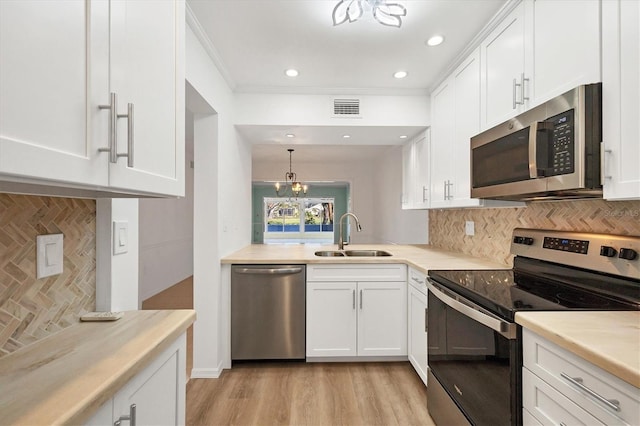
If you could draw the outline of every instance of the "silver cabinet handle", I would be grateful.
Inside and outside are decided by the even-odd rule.
[[[448,187],[447,185],[447,181],[444,181],[444,200],[446,201],[448,199],[447,196],[447,191]]]
[[[562,372],[560,376],[570,383],[586,393],[594,399],[605,405],[605,406],[614,411],[618,412],[621,410],[619,401],[614,399],[607,399],[600,395],[583,384],[583,379],[579,377],[574,378]]]
[[[355,311],[356,307],[356,292],[355,288],[352,292],[352,307]]]
[[[448,182],[448,198],[449,200],[453,199],[452,191],[451,190],[454,184],[453,182],[449,181]]]
[[[612,150],[610,149],[605,149],[604,146],[604,142],[600,142],[601,156],[601,184],[604,183],[605,178],[606,179],[611,179],[612,177],[611,175],[607,175],[606,172],[606,165],[607,163],[606,158],[612,154]]]
[[[424,284],[424,280],[421,280],[414,276],[411,277],[413,281],[419,284]]]
[[[526,87],[525,86],[525,82],[528,82],[529,80],[527,77],[526,79],[524,73],[521,73],[521,100],[520,104],[523,105],[526,103],[524,102],[529,100],[529,97],[525,96]]]
[[[127,157],[127,163],[128,167],[134,167],[134,103],[128,103],[127,114],[117,114],[117,118],[127,118],[127,153],[116,153],[116,157]],[[117,147],[113,150],[117,152]]]
[[[109,119],[108,142],[108,147],[98,149],[99,152],[109,152],[109,161],[112,163],[117,163],[117,157],[116,153],[117,139],[117,94],[112,92],[110,95],[110,103],[107,105],[99,105],[98,108],[102,110],[103,109],[109,109]]]
[[[513,79],[512,94],[512,109],[516,109],[517,103],[518,105],[516,93],[516,89],[518,85],[515,78]]]
[[[123,420],[124,421],[129,421],[129,425],[132,426],[136,426],[136,404],[132,404],[130,407],[130,410],[128,415],[123,415],[121,416],[114,422],[114,426],[121,426]]]
[[[360,296],[359,305],[361,311],[363,307],[363,291],[361,288],[360,292]]]
[[[423,202],[426,202],[428,199],[426,195],[425,195],[428,190],[426,186],[423,186],[422,192],[423,196]]]

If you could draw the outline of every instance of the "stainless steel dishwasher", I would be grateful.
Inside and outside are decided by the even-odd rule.
[[[305,359],[306,305],[305,289],[306,284],[306,265],[257,265],[233,265],[231,270],[231,360]]]

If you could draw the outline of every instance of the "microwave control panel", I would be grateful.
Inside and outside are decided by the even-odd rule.
[[[569,174],[575,172],[575,164],[574,147],[575,143],[574,120],[574,111],[573,109],[545,120],[550,125],[549,161],[546,175],[551,176]]]

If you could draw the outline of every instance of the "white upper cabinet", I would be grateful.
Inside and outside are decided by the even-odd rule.
[[[430,130],[426,131],[407,143],[403,148],[402,154],[403,164],[403,178],[402,209],[424,209],[429,207],[429,164],[430,142]]]
[[[606,0],[602,5],[603,18],[602,22],[603,30],[602,42],[603,48],[603,100],[604,188],[604,198],[612,200],[633,199],[640,199],[640,113],[640,3],[636,1]]]
[[[145,192],[178,195],[184,195],[184,27],[185,23],[184,6],[181,2],[162,0],[147,0],[143,1],[112,1],[111,12],[111,91],[118,94],[118,114],[127,114],[129,104],[133,105],[133,117],[118,119],[117,153],[128,153],[129,138],[133,136],[133,162],[127,156],[110,165],[109,183],[111,187]],[[127,134],[132,125],[132,135]]]
[[[540,104],[581,84],[600,82],[600,2],[593,0],[524,0],[491,32],[481,44],[482,71],[481,76],[482,99],[481,116],[482,130],[492,127],[528,109]]]
[[[432,117],[432,125],[431,129],[432,139],[430,161],[431,174],[430,185],[430,204],[431,208],[447,207],[449,203],[448,186],[452,171],[452,150],[455,120],[455,93],[453,78],[450,77],[437,88],[431,95]],[[459,163],[453,167],[465,167]]]
[[[595,0],[526,0],[525,4],[525,76],[530,79],[530,87],[525,87],[529,98],[527,108],[533,107],[583,84],[600,82],[600,2]]]
[[[519,4],[480,45],[481,55],[481,96],[482,100],[481,111],[482,124],[486,128],[504,121],[523,110],[524,97],[523,86],[525,77],[524,72],[525,63],[524,52],[525,41],[524,4]]]
[[[85,189],[140,194],[184,195],[184,0],[114,1],[110,2],[87,0],[16,1],[7,0],[0,3],[0,179]],[[128,154],[130,140],[133,147],[133,162],[114,154]],[[118,99],[117,108],[108,109],[114,92]],[[115,142],[117,146],[112,154],[108,150]]]
[[[108,14],[84,1],[22,1],[2,0],[0,4],[0,172],[22,178],[33,178],[63,182],[80,182],[90,185],[108,186],[108,167],[106,155],[99,155],[96,150],[107,141],[107,125],[99,120],[103,114],[91,102],[91,95],[101,90],[108,90],[106,79],[109,70],[90,67],[92,59],[108,61],[108,47],[97,34],[107,31]]]

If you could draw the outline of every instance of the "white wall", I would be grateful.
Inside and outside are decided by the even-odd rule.
[[[186,141],[185,164],[185,196],[181,198],[145,199],[140,199],[139,204],[139,300],[140,304],[148,298],[193,275],[193,185],[194,171],[190,166],[193,156],[193,145],[192,132],[187,132],[190,134]],[[192,114],[187,114],[186,126],[194,127]]]
[[[138,309],[138,199],[96,199],[96,311],[121,311]],[[113,250],[112,225],[113,221],[128,221],[128,252],[114,255]]]
[[[360,99],[360,111],[362,117],[353,119],[332,117],[333,109],[333,99],[342,97],[340,96],[295,94],[236,94],[237,124],[258,125],[337,125],[360,126],[419,126],[423,127],[429,125],[430,115],[430,102],[428,96],[374,96],[370,95],[348,96],[343,97],[350,99],[355,98]]]
[[[401,205],[402,177],[402,146],[391,147],[374,166],[376,171],[375,175],[375,184],[374,201],[378,208],[376,218],[378,226],[376,228],[378,239],[386,243],[409,244],[428,244],[428,210],[402,210]]]
[[[197,313],[197,318],[194,328],[194,352],[192,377],[218,377],[222,370],[227,351],[229,314],[226,299],[225,290],[221,284],[220,258],[250,243],[251,233],[251,161],[250,148],[237,134],[234,125],[234,96],[209,55],[212,50],[206,39],[199,37],[201,30],[187,9],[186,55],[187,105],[194,113],[194,149],[196,161],[194,173],[194,307]]]

